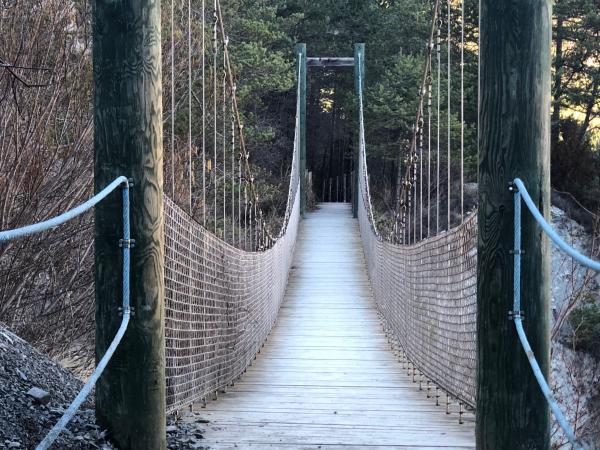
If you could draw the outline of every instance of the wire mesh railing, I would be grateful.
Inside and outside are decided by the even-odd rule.
[[[437,236],[412,245],[400,245],[385,241],[378,232],[373,215],[369,187],[364,135],[362,81],[359,74],[359,109],[360,119],[358,213],[359,224],[367,266],[377,306],[383,318],[386,328],[397,341],[406,355],[416,367],[438,386],[470,407],[475,407],[476,379],[476,301],[477,223],[475,214],[470,215],[461,225]]]

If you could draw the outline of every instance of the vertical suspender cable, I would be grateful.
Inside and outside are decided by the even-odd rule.
[[[419,213],[420,217],[419,226],[419,240],[423,240],[423,147],[424,143],[423,138],[424,128],[423,109],[421,105],[421,116],[419,120],[419,166]],[[423,90],[421,95],[425,96],[425,91]]]
[[[257,192],[251,172],[251,169],[249,164],[248,153],[246,150],[243,132],[243,126],[237,103],[236,97],[234,95],[232,99],[236,122],[239,130],[239,146],[244,157],[244,171],[246,174],[246,178],[250,180],[247,184],[249,191],[250,200],[254,202],[257,209],[259,209]],[[232,89],[235,84],[235,77],[231,66],[228,49],[224,46],[223,55],[227,69],[227,73],[229,80],[230,89]],[[224,26],[220,6],[219,0],[214,0],[216,20],[214,24],[220,25],[221,31],[221,35],[225,36]],[[258,216],[255,213],[255,220]]]
[[[399,243],[403,244],[405,243],[404,228],[404,216],[403,212],[404,208],[402,201],[398,202],[397,200],[398,209],[396,212],[397,215],[395,223],[397,228],[396,231],[396,238]],[[397,181],[403,180],[402,175],[402,162],[400,159],[398,170],[398,174]],[[354,195],[354,193],[352,190],[351,194]],[[402,192],[399,194],[402,195]]]
[[[236,246],[236,235],[235,222],[236,218],[235,209],[235,194],[236,178],[235,155],[235,121],[233,113],[233,106],[231,106],[231,214],[232,236],[232,245]],[[230,94],[235,96],[235,90]]]
[[[396,222],[401,215],[401,226],[407,228],[407,243],[416,242],[423,239],[424,233],[424,211],[425,207],[424,192],[424,160],[423,162],[425,123],[425,101],[427,96],[427,110],[430,117],[431,111],[432,59],[434,40],[437,30],[438,60],[441,37],[439,11],[439,0],[435,0],[430,34],[427,44],[426,60],[419,92],[419,103],[416,116],[416,120],[412,128],[412,139],[407,157],[404,162],[407,166],[407,171],[401,186],[400,195],[396,195]],[[431,125],[428,121],[428,155],[427,180],[428,186],[427,207],[430,208],[431,188],[430,184],[431,168]],[[436,226],[439,226],[439,188],[438,190],[438,210],[436,216]],[[393,232],[397,235],[398,231],[396,223]],[[401,165],[398,169],[398,178],[400,179]],[[438,136],[438,162],[439,160],[439,136]],[[428,211],[428,227],[431,225]],[[439,185],[439,163],[438,164],[438,187]],[[438,135],[440,132],[439,119],[438,121]],[[419,179],[417,179],[417,171],[419,171]],[[438,86],[440,81],[438,75]],[[438,63],[438,73],[440,68]]]
[[[410,245],[412,232],[411,231],[412,203],[412,184],[411,186],[412,168],[410,162],[410,158],[412,158],[412,152],[410,151],[406,161],[408,161],[407,166],[407,194],[406,194],[408,198],[407,203],[407,244]]]
[[[241,191],[242,187],[241,164],[241,159],[238,155],[238,177],[237,190],[238,190],[237,194],[238,202],[237,218],[238,224],[238,245],[241,249],[242,243],[242,229],[241,208],[242,198]]]
[[[202,64],[201,68],[202,72],[202,222],[204,227],[206,228],[206,98],[205,77],[205,52],[206,48],[205,43],[205,0],[202,0],[201,11],[202,16],[201,25],[202,34],[201,41],[201,52]]]
[[[227,122],[226,118],[227,112],[227,102],[226,98],[227,92],[226,69],[224,60],[223,75],[223,104],[222,111],[223,115],[222,119],[223,125],[223,134],[222,138],[223,150],[223,180],[222,184],[223,192],[223,239],[227,242],[226,226],[227,224],[226,215],[227,211],[226,198],[226,191],[227,185],[226,181],[227,165],[226,151],[227,145],[227,139],[226,132]],[[227,37],[223,37],[225,47],[227,44]]]
[[[193,205],[192,182],[193,178],[192,145],[192,36],[192,27],[191,0],[188,0],[188,14],[187,39],[188,53],[187,57],[188,69],[188,159],[187,163],[188,167],[188,203],[189,213],[193,218]],[[191,280],[193,276],[193,268],[194,262],[192,259],[192,263],[188,267],[188,276]],[[192,297],[192,283],[187,283],[187,295]],[[187,314],[191,315],[192,311],[192,304],[187,304]],[[192,255],[192,240],[188,241],[188,251]],[[188,329],[193,325],[189,323],[186,325]],[[190,235],[193,230],[190,223]],[[187,342],[187,347],[191,346],[191,342]]]
[[[413,243],[416,243],[417,239],[417,211],[418,207],[417,202],[418,202],[417,191],[417,161],[418,155],[416,147],[415,147],[412,155],[413,159],[412,171],[413,175],[412,177],[412,181],[414,188],[414,202],[413,200],[414,208],[413,215],[414,219],[413,226]]]
[[[250,247],[250,251],[254,251],[254,237],[253,210],[254,205],[253,204],[252,198],[250,197],[250,205],[249,211],[250,209],[249,226],[249,237],[250,241],[249,243]]]
[[[175,147],[175,93],[174,60],[175,56],[174,35],[174,0],[171,0],[171,14],[170,18],[171,34],[171,65],[170,69],[171,81],[171,150],[171,181],[171,194],[173,199],[175,199]]]
[[[245,171],[244,173],[244,249],[247,250],[248,248],[248,203],[247,186],[247,182],[245,178],[246,176]],[[241,162],[241,157],[240,160]]]
[[[250,214],[249,221],[249,241],[250,251],[254,251],[254,224],[253,220],[255,220],[255,217],[253,213],[254,204],[253,200],[251,196],[251,190],[250,188],[249,205]]]
[[[192,217],[193,215],[192,182],[193,173],[192,160],[192,69],[192,49],[191,44],[192,40],[191,35],[191,0],[188,0],[188,180],[189,212]]]
[[[447,94],[447,223],[447,229],[450,230],[451,226],[451,0],[447,0],[447,59],[448,65],[447,69],[448,73]]]
[[[461,78],[460,82],[461,110],[461,119],[460,164],[460,175],[461,205],[461,224],[464,220],[464,131],[465,127],[464,116],[464,65],[465,27],[465,0],[461,0],[461,53],[460,74]]]
[[[427,171],[428,169],[427,184],[427,237],[431,237],[431,126],[432,92],[432,84],[431,69],[430,71],[428,81],[427,89],[428,93],[428,150],[427,152],[428,156]]]
[[[214,180],[214,202],[213,206],[214,234],[217,235],[217,131],[218,127],[217,118],[217,86],[218,82],[217,69],[218,58],[217,23],[218,19],[217,10],[217,0],[214,0],[213,5],[213,84],[213,160],[212,169]]]
[[[437,128],[436,153],[436,173],[436,235],[439,234],[440,220],[440,169],[441,159],[440,155],[441,149],[440,143],[441,133],[441,28],[442,22],[441,17],[437,22],[437,41],[436,45],[437,67],[437,111],[436,109],[437,118],[436,122]]]

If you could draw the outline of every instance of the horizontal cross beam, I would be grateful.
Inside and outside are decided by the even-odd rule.
[[[307,65],[310,67],[354,67],[355,62],[353,57],[308,57],[307,60]]]

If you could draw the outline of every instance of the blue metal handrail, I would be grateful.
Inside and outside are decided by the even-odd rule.
[[[522,322],[521,303],[521,200],[523,200],[531,213],[542,229],[558,247],[577,261],[593,270],[600,271],[600,263],[591,259],[580,253],[566,243],[546,221],[531,198],[522,180],[517,177],[514,181],[515,190],[514,203],[515,212],[514,219],[514,298],[512,315],[520,341],[526,354],[535,377],[558,423],[573,446],[577,450],[583,450],[583,446],[577,439],[573,430],[558,405],[534,355],[525,333]]]
[[[129,180],[121,175],[100,192],[81,205],[54,218],[38,223],[11,230],[0,232],[0,242],[14,239],[49,230],[67,222],[89,210],[99,203],[111,193],[120,187],[122,188],[123,252],[122,308],[123,315],[120,327],[106,352],[90,377],[76,397],[60,419],[36,448],[36,450],[44,450],[48,449],[67,425],[90,392],[106,367],[123,337],[128,326],[131,317],[130,298],[130,244],[131,240],[130,229],[130,211]]]

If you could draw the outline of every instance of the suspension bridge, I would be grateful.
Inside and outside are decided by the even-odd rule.
[[[286,208],[280,230],[272,230],[263,211],[244,136],[226,33],[219,0],[212,5],[212,63],[207,64],[206,11],[202,2],[200,96],[193,92],[191,45],[188,49],[188,143],[177,157],[173,6],[171,2],[171,71],[160,73],[160,2],[123,2],[127,7],[99,1],[94,12],[95,122],[95,197],[81,207],[46,222],[0,233],[2,242],[53,228],[95,207],[96,354],[99,364],[82,392],[38,448],[49,448],[95,385],[97,419],[122,449],[165,449],[165,416],[194,408],[206,417],[206,446],[218,448],[549,448],[550,408],[575,448],[582,448],[548,389],[548,244],[544,232],[579,261],[595,269],[600,267],[560,242],[543,219],[548,210],[549,43],[550,9],[546,1],[503,2],[481,1],[480,200],[478,215],[464,210],[464,131],[461,127],[460,168],[460,221],[451,222],[450,94],[448,98],[448,152],[445,165],[440,143],[441,55],[443,23],[440,0],[433,3],[430,34],[411,147],[399,169],[395,227],[385,236],[379,228],[371,199],[364,117],[365,45],[356,44],[354,57],[308,58],[305,44],[297,45],[295,130]],[[346,203],[320,203],[314,212],[306,208],[306,96],[308,67],[353,67],[357,101],[357,143]],[[202,133],[198,147],[192,132],[193,102],[200,103]],[[163,131],[161,76],[171,78],[171,92],[166,92],[166,136]],[[447,220],[440,218],[443,171],[447,170]],[[521,217],[521,196],[533,214]],[[449,39],[452,2],[448,1],[446,21]],[[188,4],[188,42],[192,40],[191,8]],[[450,46],[448,42],[448,94],[450,90]],[[167,174],[163,181],[163,139]],[[461,79],[461,112],[465,106]]]

